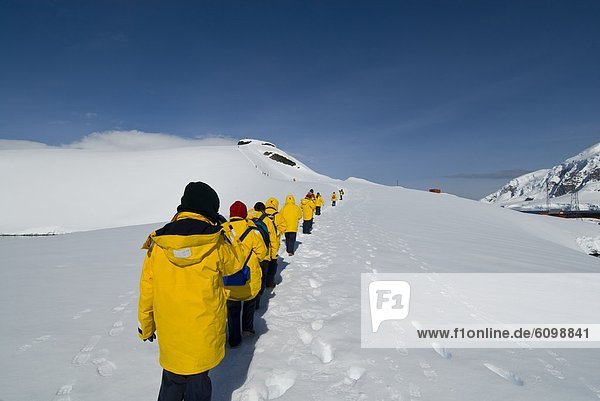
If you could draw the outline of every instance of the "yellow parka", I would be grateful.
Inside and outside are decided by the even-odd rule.
[[[301,200],[300,207],[301,207],[303,214],[303,218],[305,221],[310,220],[313,218],[314,211],[316,207],[314,201],[310,199],[305,198]]]
[[[256,296],[261,289],[262,271],[260,267],[260,263],[267,255],[267,249],[261,234],[257,230],[254,224],[245,219],[235,218],[228,222],[237,241],[246,232],[248,228],[252,228],[241,242],[244,250],[244,261],[249,260],[246,264],[250,269],[251,273],[249,282],[244,286],[225,286],[225,292],[228,299],[238,301],[250,300]]]
[[[323,207],[324,205],[324,201],[322,197],[323,196],[318,195],[316,198],[315,202],[316,206]]]
[[[335,193],[333,193],[331,197],[331,198],[332,201],[336,201],[337,199],[337,197]]]
[[[165,370],[182,375],[191,375],[206,371],[217,366],[224,356],[225,330],[227,313],[225,293],[222,276],[237,273],[243,262],[243,249],[227,228],[220,228],[199,214],[185,212],[176,214],[173,220],[195,219],[203,222],[210,230],[207,234],[179,235],[163,234],[168,225],[150,235],[144,245],[147,252],[142,269],[140,284],[140,295],[138,311],[139,335],[141,339],[146,339],[156,332],[160,351],[160,364]]]
[[[266,212],[271,218],[275,226],[277,231],[278,245],[279,247],[279,242],[281,237],[287,230],[287,223],[284,217],[279,211],[279,203],[277,199],[272,197],[265,202],[266,208]]]
[[[289,194],[286,198],[286,202],[281,210],[281,214],[285,220],[287,227],[286,232],[298,232],[298,223],[302,217],[302,210],[296,205],[294,196]]]
[[[262,220],[266,226],[268,230],[269,234],[269,250],[264,260],[273,260],[277,259],[277,255],[279,248],[280,244],[279,243],[280,239],[277,235],[277,231],[274,222],[266,215]],[[252,209],[248,211],[248,219],[258,219],[262,216],[262,212],[254,211],[256,210]]]

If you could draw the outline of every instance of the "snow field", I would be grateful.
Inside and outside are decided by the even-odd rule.
[[[256,338],[246,338],[239,349],[227,349],[226,359],[211,372],[215,400],[406,400],[419,401],[592,400],[600,398],[599,350],[445,349],[433,343],[430,349],[407,349],[399,338],[394,350],[360,349],[360,273],[419,272],[438,273],[469,272],[599,272],[598,259],[588,256],[580,247],[577,238],[598,238],[597,226],[583,222],[526,215],[450,196],[379,186],[355,180],[347,182],[293,182],[276,180],[258,172],[238,150],[221,147],[215,154],[233,158],[225,173],[203,170],[202,179],[214,177],[223,195],[222,210],[241,195],[250,198],[291,193],[300,198],[311,186],[327,198],[333,188],[343,187],[347,194],[334,209],[327,204],[322,215],[316,217],[312,236],[299,234],[299,249],[293,257],[280,258],[280,285],[263,299],[265,306],[255,316]],[[139,275],[144,252],[139,249],[146,236],[161,225],[152,224],[69,234],[43,238],[0,238],[3,276],[0,285],[0,399],[8,401],[54,400],[67,401],[141,400],[156,399],[160,382],[157,343],[142,343],[137,337],[136,306]],[[459,300],[482,322],[493,322],[495,318],[451,287],[440,285],[442,296]],[[151,206],[163,217],[175,208],[184,184],[169,182],[170,193]],[[85,213],[108,224],[130,221],[126,219],[111,220],[111,213],[131,213],[117,208],[107,216],[102,208]],[[221,179],[239,169],[249,169],[241,180]],[[198,154],[172,151],[171,156],[196,161]],[[149,217],[146,209],[132,220]],[[175,170],[165,169],[165,183]],[[436,312],[444,314],[444,304]],[[195,172],[189,178],[200,179]]]

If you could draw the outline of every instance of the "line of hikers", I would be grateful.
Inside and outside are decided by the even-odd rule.
[[[256,202],[250,211],[242,201],[236,201],[230,207],[229,221],[219,214],[220,201],[214,189],[202,182],[191,182],[186,187],[176,214],[170,223],[150,234],[143,246],[147,252],[142,269],[138,314],[140,339],[151,342],[158,337],[160,353],[159,359],[163,372],[158,401],[210,401],[213,387],[207,372],[219,364],[225,355],[226,325],[230,348],[236,348],[240,345],[244,336],[254,336],[254,312],[261,307],[261,298],[266,289],[274,290],[278,263],[278,254],[282,235],[285,239],[287,255],[294,256],[299,220],[303,220],[303,234],[311,234],[314,214],[320,215],[325,200],[311,189],[297,206],[293,195],[288,195],[281,210],[277,198],[269,198],[265,203]],[[338,197],[333,192],[331,199],[334,207]],[[339,190],[339,200],[343,198],[343,190]]]

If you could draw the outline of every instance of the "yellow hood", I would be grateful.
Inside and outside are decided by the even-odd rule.
[[[277,199],[273,197],[272,197],[267,200],[265,205],[268,209],[270,207],[275,209],[276,210],[280,209],[279,208],[279,203]]]
[[[296,204],[295,199],[293,195],[287,195],[286,200],[286,204],[291,204],[289,203]]]
[[[216,249],[219,244],[221,233],[220,232],[213,234],[208,234],[184,236],[178,235],[153,236],[152,240],[154,244],[162,249],[170,262],[179,267],[185,267],[199,263],[204,258]]]

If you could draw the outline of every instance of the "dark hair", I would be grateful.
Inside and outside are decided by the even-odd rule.
[[[260,202],[257,202],[254,206],[254,210],[260,212],[264,212],[266,211],[266,207],[264,203]]]

